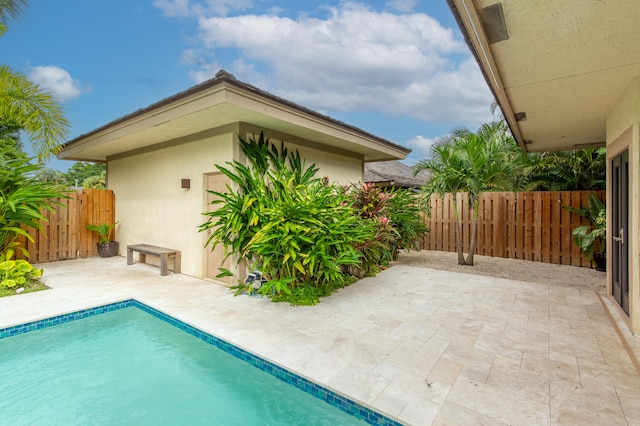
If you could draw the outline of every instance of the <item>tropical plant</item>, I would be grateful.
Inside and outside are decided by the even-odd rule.
[[[43,210],[53,211],[62,204],[54,199],[66,197],[66,191],[59,186],[43,182],[36,177],[40,167],[29,163],[28,159],[7,157],[0,155],[0,254],[4,255],[6,259],[11,259],[15,250],[20,250],[26,258],[29,254],[19,241],[20,235],[32,242],[34,238],[27,232],[27,228],[32,228],[42,231],[42,221],[46,221]]]
[[[360,269],[359,276],[375,274],[380,266],[387,266],[391,261],[396,260],[400,249],[410,250],[416,247],[416,243],[427,231],[415,194],[405,189],[387,189],[378,187],[372,184],[366,183],[349,188],[348,192],[354,199],[353,206],[357,215],[364,221],[373,221],[375,231],[374,238],[363,242],[355,247],[362,253]],[[352,273],[356,270],[352,268]]]
[[[581,216],[586,218],[590,221],[590,225],[581,225],[575,228],[572,232],[575,244],[581,249],[588,260],[594,262],[594,253],[603,253],[606,249],[606,206],[594,193],[590,193],[589,199],[587,207],[579,209],[574,208],[570,206],[562,206],[566,209]]]
[[[42,274],[42,270],[35,267],[25,260],[10,260],[12,259],[2,260],[2,256],[0,256],[0,288],[13,289],[25,286],[30,283],[38,281]]]
[[[27,156],[24,152],[22,143],[20,139],[20,127],[14,124],[8,123],[0,119],[0,146],[2,150],[2,155],[6,156],[27,158]]]
[[[33,83],[24,75],[11,69],[6,65],[0,65],[0,120],[5,123],[10,123],[17,126],[29,135],[38,159],[41,163],[60,150],[61,143],[67,135],[69,124],[65,117],[61,106],[50,94],[43,91],[38,85]],[[20,0],[1,0],[0,5],[0,36],[7,30],[8,21],[19,16],[26,5],[26,1]]]
[[[0,37],[8,28],[8,24],[10,20],[15,19],[22,15],[23,10],[27,5],[27,0],[0,0]]]
[[[373,237],[373,229],[354,215],[350,200],[334,186],[316,177],[317,169],[314,164],[306,166],[298,152],[290,153],[282,144],[279,148],[261,134],[259,139],[240,140],[240,146],[250,165],[246,166],[238,161],[227,162],[226,166],[216,165],[217,169],[228,177],[236,188],[228,185],[225,192],[211,192],[217,197],[212,203],[215,210],[203,213],[209,220],[200,226],[199,231],[212,230],[207,243],[213,249],[219,244],[224,245],[226,258],[233,253],[238,254],[238,265],[243,261],[253,269],[258,267],[267,281],[257,291],[262,294],[272,297],[274,301],[284,300],[298,304],[316,304],[319,297],[328,294],[334,289],[350,283],[351,279],[343,273],[343,267],[359,264],[360,253],[353,246]],[[235,287],[237,294],[254,290],[252,286],[241,284]],[[232,275],[230,271],[222,269],[219,277]]]
[[[427,207],[431,195],[436,194],[442,197],[449,192],[453,195],[453,207],[458,263],[462,265],[473,265],[476,247],[479,199],[482,192],[513,189],[513,174],[518,172],[517,165],[509,161],[504,149],[505,143],[504,133],[501,126],[494,123],[484,124],[476,133],[463,128],[454,130],[451,136],[441,141],[433,148],[434,158],[421,161],[414,169],[415,174],[424,169],[429,171],[433,177],[422,188]],[[472,211],[471,237],[467,256],[465,260],[462,244],[461,228],[457,198],[458,192],[468,192],[469,207]]]
[[[87,224],[86,226],[89,231],[96,232],[99,238],[99,244],[108,243],[112,241],[111,237],[113,230],[118,222],[112,224],[104,223],[96,225],[92,224]]]
[[[98,175],[90,176],[82,181],[82,187],[89,189],[106,189],[106,172],[102,172]]]
[[[590,148],[586,149],[571,150],[537,154],[537,161],[530,171],[530,179],[536,190],[558,191],[575,190],[601,190],[606,188],[606,148]]]
[[[380,266],[387,266],[393,259],[392,249],[395,245],[399,235],[390,223],[389,217],[388,203],[391,197],[391,193],[385,192],[371,183],[366,183],[352,187],[348,192],[353,201],[354,213],[365,223],[372,227],[373,238],[363,241],[354,247],[362,254],[359,266],[349,268],[351,274],[358,276],[363,276],[375,274]]]
[[[409,251],[413,249],[418,249],[418,241],[422,239],[429,230],[426,226],[424,218],[419,205],[419,200],[417,195],[414,191],[406,189],[394,189],[387,203],[389,221],[395,230],[397,237],[391,247],[392,260],[397,260],[400,249],[401,250]]]

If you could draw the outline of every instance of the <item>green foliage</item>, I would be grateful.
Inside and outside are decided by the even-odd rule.
[[[530,186],[537,190],[550,191],[585,190],[601,190],[606,188],[606,148],[590,148],[589,149],[571,150],[539,154],[528,154],[537,158],[537,163],[531,168],[529,178],[531,182]]]
[[[483,124],[476,133],[483,138],[497,141],[506,161],[514,167],[509,176],[511,188],[515,191],[554,191],[577,190],[600,190],[605,189],[606,169],[606,148],[594,148],[570,150],[554,152],[528,153],[517,145],[505,121],[499,120]],[[436,144],[436,148],[471,133],[467,128],[455,128],[449,137],[444,138]],[[440,155],[434,150],[434,157]]]
[[[365,183],[352,189],[349,193],[353,200],[354,213],[360,218],[361,225],[369,228],[369,232],[372,237],[359,243],[354,247],[362,254],[358,268],[350,267],[350,273],[357,276],[374,275],[379,270],[379,266],[387,266],[394,257],[392,250],[395,246],[399,236],[394,227],[390,224],[388,203],[392,195],[369,183]]]
[[[64,115],[61,105],[49,94],[41,90],[39,86],[29,81],[27,77],[20,73],[12,70],[7,65],[0,65],[0,116],[4,120],[14,123],[30,135],[34,150],[37,155],[39,162],[43,162],[59,151],[62,142],[67,135],[69,124]]]
[[[390,261],[397,259],[400,250],[410,250],[415,247],[416,243],[428,230],[425,226],[416,194],[404,189],[395,189],[387,191],[371,184],[364,184],[352,189],[348,194],[354,198],[353,206],[363,225],[371,227],[373,237],[357,245],[356,249],[362,253],[361,262],[358,272],[351,268],[352,275],[374,275],[382,267],[388,266]]]
[[[27,159],[27,155],[23,150],[23,146],[20,140],[20,128],[19,126],[0,119],[0,154],[6,157]]]
[[[106,163],[76,162],[69,169],[66,174],[66,181],[68,185],[76,186],[76,181],[80,187],[93,188],[95,189],[104,188],[104,186],[106,175]]]
[[[588,219],[591,223],[590,225],[582,225],[575,228],[572,232],[575,244],[581,249],[588,260],[594,261],[594,253],[602,252],[606,250],[606,206],[595,194],[591,193],[589,197],[589,201],[586,208],[576,209],[570,206],[562,206],[566,209]]]
[[[82,182],[82,187],[89,189],[106,189],[106,171],[102,171],[100,174],[92,176],[85,178]]]
[[[397,189],[392,192],[387,204],[389,222],[394,229],[397,235],[395,242],[391,247],[392,259],[396,261],[400,250],[409,251],[413,249],[418,249],[417,242],[422,239],[429,230],[425,225],[425,221],[419,205],[419,197],[415,192],[405,189]]]
[[[42,230],[41,222],[47,219],[42,215],[42,210],[54,211],[57,205],[62,205],[52,199],[66,197],[64,189],[54,185],[41,181],[36,177],[40,167],[32,164],[21,158],[13,158],[0,155],[0,254],[4,254],[8,259],[12,255],[6,255],[8,251],[21,250],[25,256],[29,256],[27,250],[19,244],[18,237],[23,236],[33,242],[33,238],[27,233],[27,228]]]
[[[111,238],[113,230],[115,226],[118,222],[114,222],[116,223],[110,224],[104,223],[96,225],[91,224],[87,224],[86,226],[88,230],[97,233],[99,238],[99,243],[108,243],[112,241]]]
[[[27,0],[0,0],[0,36],[4,34],[8,28],[8,23],[13,19],[15,19],[22,15],[23,10],[27,7]]]
[[[373,274],[396,257],[399,249],[409,249],[426,230],[413,196],[405,191],[386,193],[370,185],[363,185],[351,190],[331,184],[325,179],[318,179],[315,165],[306,166],[298,152],[291,153],[282,145],[278,148],[261,134],[258,140],[240,141],[240,147],[251,165],[247,166],[236,161],[215,166],[233,182],[222,192],[211,192],[216,198],[213,211],[204,213],[209,219],[200,226],[200,231],[211,231],[207,244],[213,249],[220,243],[224,246],[226,258],[233,253],[238,254],[238,264],[243,261],[253,269],[258,268],[267,281],[255,289],[252,283],[235,286],[236,294],[255,293],[270,297],[275,301],[287,301],[294,304],[314,304],[337,288],[350,284],[356,276]],[[230,271],[221,268],[219,277],[232,275]]]
[[[317,169],[314,164],[307,166],[302,160],[298,152],[290,153],[283,145],[279,149],[261,134],[258,140],[240,140],[240,145],[249,162],[249,167],[235,161],[224,166],[216,166],[237,187],[227,186],[226,192],[211,192],[219,198],[212,202],[215,210],[204,213],[209,220],[200,226],[200,231],[212,230],[207,244],[213,248],[222,243],[227,257],[234,253],[253,268],[259,268],[268,280],[258,291],[274,300],[283,300],[299,304],[316,304],[319,297],[349,283],[351,279],[343,273],[345,268],[359,264],[360,253],[353,247],[371,238],[372,229],[369,223],[361,221],[354,215],[350,200],[342,190],[316,177]],[[252,289],[241,285],[236,287],[238,293]]]
[[[0,260],[0,289],[16,289],[39,281],[42,274],[42,270],[36,268],[25,260]]]

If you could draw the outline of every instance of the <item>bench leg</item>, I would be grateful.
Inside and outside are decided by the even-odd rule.
[[[127,265],[131,265],[134,263],[133,256],[133,249],[129,248],[127,250]]]
[[[178,274],[181,273],[181,252],[178,251],[175,255],[174,260],[174,273]]]
[[[168,253],[164,253],[160,255],[161,277],[162,276],[168,275],[168,264],[169,262],[168,257],[169,259]]]

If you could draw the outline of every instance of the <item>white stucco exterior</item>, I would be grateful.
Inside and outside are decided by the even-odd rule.
[[[118,233],[122,255],[126,255],[126,244],[146,243],[176,249],[182,251],[182,273],[194,276],[201,276],[203,264],[202,256],[203,236],[197,232],[198,226],[203,223],[203,174],[216,171],[214,164],[223,164],[233,158],[232,149],[233,134],[229,133],[119,159],[108,162],[108,187],[113,190],[116,196],[116,219],[119,223]],[[190,189],[181,188],[181,179],[190,179]]]

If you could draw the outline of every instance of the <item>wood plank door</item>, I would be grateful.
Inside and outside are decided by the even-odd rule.
[[[224,255],[224,247],[220,244],[212,251],[210,246],[205,246],[205,278],[213,280],[226,286],[232,286],[232,277],[215,278],[220,273],[219,268],[230,269],[231,263],[230,257],[223,261]],[[224,174],[219,172],[205,175],[206,184],[204,197],[206,205],[206,211],[212,211],[216,206],[211,204],[217,197],[208,191],[226,192],[226,186],[230,181]],[[205,237],[208,239],[212,230],[208,230]]]
[[[616,301],[622,308],[627,315],[629,314],[629,287],[628,276],[629,244],[631,235],[628,230],[628,189],[629,183],[628,174],[629,170],[628,161],[628,150],[612,159],[611,189],[612,205],[611,220],[612,218],[611,229],[612,237],[608,242],[611,248],[610,251],[612,258],[612,295]]]

